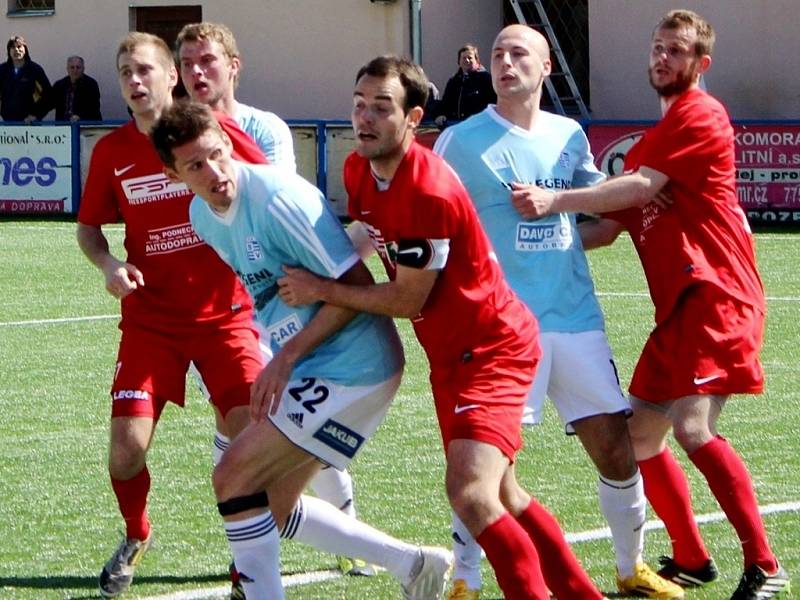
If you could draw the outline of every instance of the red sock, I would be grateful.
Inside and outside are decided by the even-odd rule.
[[[680,566],[690,570],[702,568],[710,557],[705,547],[694,518],[688,482],[685,474],[668,447],[659,454],[638,463],[643,479],[645,494],[658,517],[663,521],[672,544],[674,561]]]
[[[516,519],[531,538],[539,554],[545,581],[556,598],[579,598],[583,599],[602,598],[601,594],[583,569],[566,540],[560,526],[554,516],[533,498],[527,508]]]
[[[756,564],[768,573],[774,573],[778,566],[777,561],[769,546],[764,525],[758,510],[758,505],[750,475],[742,459],[722,436],[717,436],[688,456],[706,479],[712,492],[737,533],[742,545],[745,569]]]
[[[145,540],[150,534],[150,524],[146,512],[147,498],[150,487],[150,476],[146,465],[139,473],[132,478],[124,481],[111,478],[112,487],[117,499],[120,510],[126,524],[126,538],[131,539]]]
[[[484,551],[494,570],[498,584],[507,600],[548,600],[549,596],[542,575],[536,548],[526,533],[509,513],[504,513],[501,517],[485,528],[476,539]]]

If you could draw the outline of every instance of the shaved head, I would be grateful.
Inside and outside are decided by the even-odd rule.
[[[547,60],[550,56],[549,44],[544,36],[534,29],[526,25],[518,24],[513,24],[502,29],[496,38],[493,47],[497,47],[501,41],[511,38],[516,38],[523,44],[539,55],[542,60]]]

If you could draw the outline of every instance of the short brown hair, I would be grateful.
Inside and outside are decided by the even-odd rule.
[[[693,28],[696,32],[697,36],[697,40],[694,46],[696,56],[712,55],[715,38],[715,33],[713,28],[707,20],[698,14],[690,10],[682,9],[677,9],[669,12],[662,18],[654,29],[654,33],[661,29],[670,29]]]
[[[119,59],[122,54],[133,52],[137,47],[145,45],[151,45],[156,49],[159,60],[164,67],[168,70],[175,67],[173,56],[166,42],[161,38],[153,34],[141,32],[129,32],[120,40],[117,51],[116,58],[117,68],[119,65]]]
[[[177,36],[175,44],[177,57],[180,61],[180,48],[184,42],[196,42],[205,40],[218,42],[229,60],[234,58],[241,59],[236,40],[232,32],[226,25],[212,22],[202,22],[198,23],[191,23],[184,26]],[[238,84],[239,74],[237,73],[235,78],[234,85]]]
[[[151,130],[150,138],[163,164],[168,167],[174,169],[175,165],[175,158],[173,154],[173,149],[196,140],[209,130],[216,130],[222,134],[222,130],[212,111],[207,105],[195,102],[181,100],[172,104],[169,108],[165,109]]]
[[[409,110],[414,107],[425,108],[429,91],[429,83],[426,75],[420,66],[407,59],[391,55],[384,55],[375,58],[359,69],[356,79],[356,83],[365,75],[384,78],[394,76],[399,79],[405,91],[404,113],[408,114]]]

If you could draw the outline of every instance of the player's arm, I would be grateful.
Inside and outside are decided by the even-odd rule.
[[[610,245],[615,241],[623,229],[623,225],[619,222],[612,219],[602,218],[597,218],[584,221],[578,224],[578,228],[584,250],[589,250]]]
[[[251,417],[256,422],[263,420],[269,410],[272,415],[277,411],[278,404],[296,363],[311,352],[332,335],[348,324],[359,312],[332,304],[324,304],[309,322],[281,348],[263,369],[251,388]],[[359,287],[368,286],[374,281],[371,274],[361,260],[336,280],[345,284]]]
[[[555,213],[568,212],[605,213],[637,206],[641,207],[654,200],[669,181],[668,176],[651,168],[643,166],[638,171],[609,179],[602,183],[588,188],[573,189],[554,192],[545,190],[532,185],[512,184],[512,204],[524,218],[535,218]]]
[[[287,275],[279,281],[281,298],[290,305],[298,305],[320,301],[360,311],[397,317],[413,318],[420,314],[437,279],[440,269],[444,267],[449,247],[447,240],[415,240],[398,243],[398,260],[395,280],[371,285],[351,285],[338,280],[321,277],[301,269],[286,268]]]
[[[111,254],[108,241],[99,226],[78,223],[77,230],[77,240],[79,246],[90,262],[102,272],[105,279],[106,290],[113,296],[120,299],[126,296],[144,284],[143,274],[134,265],[119,260]]]

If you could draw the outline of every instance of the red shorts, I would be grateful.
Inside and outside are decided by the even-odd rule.
[[[536,366],[541,355],[538,341],[514,356],[492,354],[447,366],[439,365],[432,366],[430,377],[437,415],[446,454],[451,439],[467,439],[480,441],[496,447],[513,463],[517,452],[522,448],[521,423],[524,408],[532,383]]]
[[[255,331],[248,326],[231,327],[227,329],[198,327],[192,334],[171,334],[129,325],[124,325],[111,392],[112,400],[112,417],[131,416],[148,416],[157,420],[167,400],[179,405],[184,405],[186,374],[190,362],[194,362],[210,394],[211,401],[224,416],[232,407],[249,405],[249,388],[262,369],[263,362]]]
[[[712,284],[697,284],[685,290],[668,318],[654,329],[646,343],[633,375],[629,390],[633,396],[649,402],[663,402],[697,394],[724,395],[740,393],[760,393],[764,386],[764,375],[759,356],[763,338],[765,316],[760,309],[732,297],[723,290]]]

